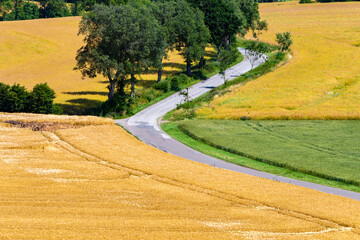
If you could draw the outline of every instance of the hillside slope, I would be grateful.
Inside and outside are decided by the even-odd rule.
[[[78,36],[79,23],[82,17],[65,17],[67,18],[44,19],[21,21],[0,22],[0,82],[11,84],[18,83],[25,86],[30,90],[35,84],[47,82],[56,92],[57,96],[55,102],[57,103],[82,107],[89,107],[94,106],[107,99],[108,89],[106,88],[108,84],[108,80],[100,76],[94,79],[86,78],[83,80],[80,72],[72,70],[76,64],[75,57],[78,49],[84,44],[82,40],[84,36]],[[184,59],[178,54],[175,52],[169,54],[169,59],[164,60],[164,76],[180,71],[184,65]],[[137,87],[145,86],[147,80],[155,81],[157,78],[157,72],[142,75]]]
[[[298,2],[292,2],[260,4],[261,17],[269,22],[269,31],[260,36],[260,40],[275,43],[275,33],[280,32],[291,31],[294,43],[292,47],[293,53],[293,59],[286,65],[275,71],[245,85],[231,89],[231,92],[215,99],[207,106],[197,111],[200,116],[205,118],[226,119],[239,119],[245,116],[254,119],[360,119],[360,113],[360,14],[360,2],[313,4],[298,4]]]
[[[196,163],[165,153],[139,141],[119,127],[106,120],[91,118],[82,118],[18,114],[0,114],[0,121],[11,119],[28,123],[33,122],[59,122],[73,127],[65,129],[42,131],[33,131],[27,128],[18,128],[8,123],[0,123],[0,235],[6,239],[139,239],[236,239],[240,238],[297,239],[357,239],[360,234],[360,202],[286,184],[227,171]]]

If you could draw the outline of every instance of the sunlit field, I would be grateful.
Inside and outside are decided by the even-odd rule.
[[[1,121],[5,121],[9,118],[25,122],[60,123],[69,128],[57,130],[41,131],[33,131],[27,128],[19,128],[9,123],[0,122],[0,235],[5,239],[215,239],[356,239],[360,237],[360,203],[357,201],[322,193],[313,190],[218,169],[173,156],[140,142],[121,128],[112,124],[107,120],[84,117],[83,118],[19,114],[0,114]]]
[[[107,99],[107,88],[108,82],[106,78],[100,77],[93,79],[87,78],[83,80],[80,72],[72,70],[76,64],[75,56],[77,51],[83,44],[83,36],[77,36],[80,17],[66,17],[68,18],[44,19],[24,21],[0,22],[0,82],[9,84],[18,83],[26,86],[30,91],[35,84],[47,82],[57,93],[56,103],[76,105],[85,107],[94,106]],[[164,77],[171,74],[181,71],[184,66],[184,60],[177,52],[169,53],[169,59],[164,61]],[[157,72],[153,71],[148,74],[142,75],[138,84],[138,87],[145,85],[148,80],[156,81],[157,77]]]
[[[360,123],[356,121],[311,121],[307,120],[287,121],[278,120],[274,121],[244,121],[222,120],[190,120],[181,122],[179,126],[181,131],[194,138],[217,148],[264,163],[282,167],[286,169],[341,182],[349,183],[355,185],[360,186],[360,163],[359,159],[360,153]]]
[[[234,88],[229,93],[215,99],[208,106],[196,111],[202,117],[220,119],[238,119],[246,116],[255,119],[360,119],[360,10],[360,2],[315,4],[300,4],[296,1],[290,2],[260,4],[261,17],[269,22],[269,31],[260,36],[260,40],[275,44],[275,33],[280,32],[290,31],[294,42],[292,47],[293,59],[288,63],[275,71],[245,85]]]

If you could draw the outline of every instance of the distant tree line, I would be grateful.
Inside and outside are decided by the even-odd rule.
[[[356,1],[360,1],[360,0],[315,0],[314,2],[326,3],[329,2],[343,2]],[[307,3],[311,3],[314,1],[310,0],[300,0],[299,3],[302,4]]]
[[[61,114],[62,112],[61,108],[53,104],[56,95],[54,91],[47,84],[47,83],[35,85],[32,91],[28,92],[25,87],[18,84],[15,84],[12,86],[2,83],[0,83],[0,112],[20,112],[49,114],[50,113]]]

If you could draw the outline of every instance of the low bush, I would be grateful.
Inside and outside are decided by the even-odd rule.
[[[121,95],[117,93],[116,93],[110,102],[109,100],[108,100],[103,103],[100,108],[100,115],[104,115],[104,116],[112,113],[117,114],[123,115],[124,114],[130,112],[134,101],[129,95]]]
[[[164,79],[166,80],[162,80],[162,81],[157,83],[154,85],[154,89],[159,90],[165,93],[169,92],[170,90],[170,85],[168,79]]]
[[[15,84],[11,87],[6,84],[0,83],[0,111],[5,112],[22,112],[37,113],[48,114],[50,113],[61,114],[62,110],[60,106],[55,106],[53,102],[56,96],[55,91],[48,86],[47,83],[41,84],[37,84],[29,94],[25,87]]]
[[[175,77],[171,79],[170,82],[170,90],[173,91],[177,91],[181,90],[180,83],[179,79],[176,77]]]

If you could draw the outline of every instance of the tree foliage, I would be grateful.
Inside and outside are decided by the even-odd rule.
[[[80,70],[84,76],[92,78],[100,74],[108,78],[109,82],[109,93],[108,97],[109,101],[114,97],[116,84],[120,84],[120,92],[123,92],[125,81],[130,77],[132,95],[134,98],[135,90],[135,75],[139,74],[151,66],[157,65],[165,48],[164,33],[154,17],[144,5],[138,8],[128,5],[108,6],[100,5],[96,5],[91,13],[84,16],[80,26],[79,34],[85,35],[85,40],[86,45],[79,49],[76,59],[77,63],[76,69]]]
[[[285,51],[289,50],[293,42],[291,37],[291,33],[289,32],[286,32],[282,33],[276,33],[276,42],[280,45],[280,49],[281,51]]]
[[[40,16],[42,18],[49,18],[62,17],[69,16],[71,15],[69,10],[66,4],[63,0],[41,0],[40,3],[41,3]]]
[[[56,96],[55,92],[46,83],[42,84],[37,84],[30,93],[26,89],[26,88],[18,84],[14,84],[12,87],[6,84],[0,83],[0,111],[7,112],[22,112],[41,113],[45,114],[52,113],[61,113],[61,109],[60,109],[53,104],[53,102]]]
[[[160,23],[163,27],[166,34],[165,35],[167,50],[171,50],[174,48],[180,52],[186,60],[187,68],[187,75],[191,77],[191,63],[199,59],[203,56],[205,47],[209,40],[210,36],[209,31],[205,24],[203,13],[198,9],[193,8],[189,3],[183,0],[171,1],[160,1],[154,4],[154,13]]]
[[[5,21],[18,20],[22,20],[35,19],[39,18],[39,9],[37,5],[33,3],[21,1],[22,0],[14,1],[6,1],[2,0],[4,1],[0,1],[0,16],[2,13],[2,15],[1,19]]]

